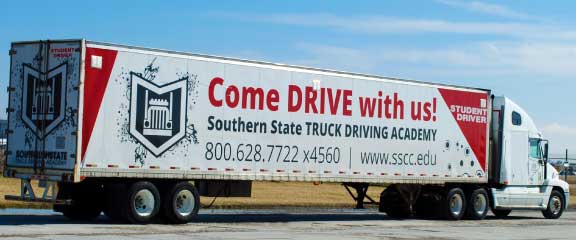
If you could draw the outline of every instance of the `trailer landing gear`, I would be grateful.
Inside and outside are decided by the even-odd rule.
[[[395,218],[406,218],[411,216],[414,211],[414,207],[420,195],[421,191],[421,185],[412,185],[408,184],[404,185],[400,184],[389,185],[381,194],[380,199],[379,211],[384,212],[389,216]]]
[[[369,184],[365,183],[343,183],[343,185],[351,197],[356,201],[356,205],[355,209],[364,209],[364,204],[379,204],[369,196],[367,195],[367,191],[369,187]],[[352,188],[356,191],[356,195],[354,195],[350,188]],[[369,200],[369,202],[364,202],[365,198]]]

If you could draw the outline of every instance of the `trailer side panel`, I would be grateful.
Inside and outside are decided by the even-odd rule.
[[[490,91],[349,74],[279,65],[182,54],[153,50],[136,49],[92,43],[87,46],[85,92],[94,93],[84,99],[82,135],[82,175],[89,177],[144,177],[202,179],[316,181],[359,182],[412,182],[416,183],[469,182],[487,182],[488,125],[490,114]],[[89,62],[95,59],[101,59],[100,68],[93,68]]]

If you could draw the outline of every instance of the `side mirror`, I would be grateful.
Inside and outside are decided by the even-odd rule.
[[[548,152],[549,146],[548,148],[548,143],[547,141],[544,145],[544,150],[543,154],[545,162],[548,162]]]
[[[544,145],[543,153],[544,159],[544,179],[547,179],[547,167],[549,147],[547,140]]]

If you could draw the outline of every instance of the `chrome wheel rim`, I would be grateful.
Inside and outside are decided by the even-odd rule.
[[[552,196],[549,203],[549,207],[551,211],[554,215],[558,215],[560,212],[562,207],[562,203],[560,198],[557,196]]]
[[[190,215],[193,211],[195,207],[195,201],[194,196],[190,190],[183,190],[179,192],[178,193],[175,199],[176,210],[180,216],[186,216]]]
[[[450,212],[455,216],[457,216],[461,214],[463,206],[463,199],[461,195],[459,194],[455,194],[450,198],[449,203]]]
[[[140,189],[136,194],[134,198],[133,207],[135,211],[138,215],[142,217],[146,217],[151,215],[154,209],[155,204],[155,200],[154,195],[150,190],[146,189]]]
[[[487,200],[485,195],[483,194],[477,194],[474,199],[474,209],[477,215],[482,215],[486,212],[487,208]]]

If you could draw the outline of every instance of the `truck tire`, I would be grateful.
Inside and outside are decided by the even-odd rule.
[[[126,184],[109,184],[104,187],[105,197],[105,205],[103,211],[105,215],[110,219],[114,221],[124,221],[122,209],[123,211],[123,205],[124,195],[126,192]]]
[[[125,204],[123,204],[124,212],[124,218],[129,222],[137,224],[146,224],[151,222],[158,213],[160,208],[160,195],[158,190],[155,185],[147,181],[141,181],[131,184],[129,187],[124,198]]]
[[[484,188],[478,188],[473,191],[469,194],[467,203],[466,216],[465,214],[466,219],[477,220],[481,220],[485,218],[487,214],[489,207],[489,200],[487,192]]]
[[[543,216],[548,219],[557,219],[561,216],[563,212],[565,207],[565,203],[563,194],[559,191],[557,190],[553,190],[550,196],[548,204],[547,209],[542,211]]]
[[[57,197],[59,199],[68,199],[72,200],[72,204],[68,205],[54,205],[54,210],[63,214],[67,218],[74,221],[88,221],[93,220],[101,214],[103,206],[101,197],[102,195],[102,191],[101,186],[95,184],[81,183],[63,183],[59,185]]]
[[[506,209],[492,209],[492,213],[498,218],[505,218],[509,216],[512,210]]]
[[[67,218],[74,221],[90,221],[95,219],[101,214],[101,210],[98,209],[93,207],[88,206],[84,206],[73,205],[69,206],[64,206],[62,209],[62,214]]]
[[[448,188],[448,190],[445,194],[444,198],[442,202],[443,206],[444,218],[447,220],[461,220],[465,214],[466,208],[466,198],[464,193],[462,189],[457,187],[452,188]]]
[[[428,218],[437,218],[442,215],[441,208],[442,200],[443,196],[436,193],[435,188],[430,190],[423,190],[414,207],[414,213],[417,217]]]
[[[408,204],[404,201],[394,185],[390,185],[382,192],[380,196],[379,211],[384,212],[390,217],[395,218],[407,218],[411,216],[411,212]]]
[[[176,224],[184,224],[189,222],[197,216],[200,205],[200,197],[195,187],[190,182],[179,182],[170,186],[170,190],[165,192],[162,198],[162,214],[168,222]]]

